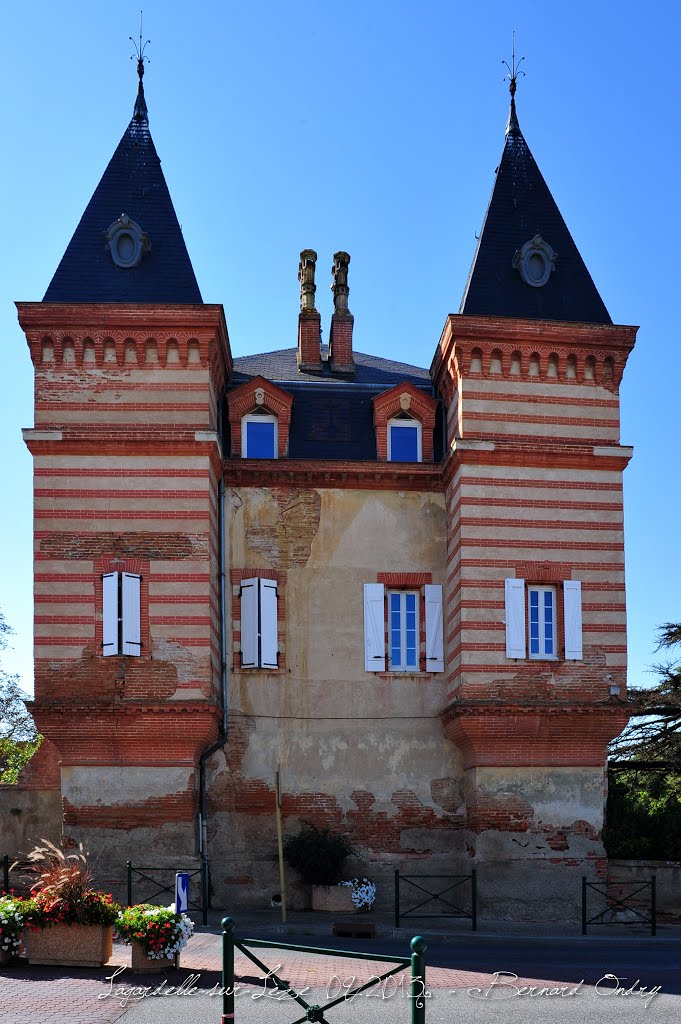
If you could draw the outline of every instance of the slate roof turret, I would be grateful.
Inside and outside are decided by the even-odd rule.
[[[611,324],[611,319],[548,187],[520,130],[512,87],[505,144],[483,226],[460,307],[461,314]],[[527,284],[518,266],[520,251],[538,236],[555,252],[555,261],[544,285]]]
[[[147,109],[141,75],[133,116],[78,225],[44,297],[45,302],[202,303],[202,298],[149,128]],[[138,263],[132,267],[115,264],[106,236],[107,229],[123,216],[138,226],[144,236],[144,251]]]

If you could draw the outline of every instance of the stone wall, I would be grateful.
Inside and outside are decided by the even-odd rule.
[[[648,883],[653,875],[656,879],[657,918],[660,923],[681,923],[681,862],[646,860],[622,860],[614,859],[608,861],[607,881],[614,883]],[[649,889],[638,897],[643,903],[642,912],[649,913]],[[631,888],[627,886],[626,892],[632,892]]]

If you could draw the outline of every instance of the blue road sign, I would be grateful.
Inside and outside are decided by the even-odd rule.
[[[176,913],[185,913],[188,911],[189,903],[188,893],[189,889],[189,873],[176,872],[175,897],[175,909]]]

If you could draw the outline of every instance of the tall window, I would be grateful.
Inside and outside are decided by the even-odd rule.
[[[421,429],[421,422],[403,414],[388,421],[388,460],[398,462],[422,462]]]
[[[278,426],[276,416],[263,412],[254,412],[242,417],[242,458],[277,458],[278,450]]]
[[[419,667],[419,626],[418,615],[419,593],[410,591],[389,591],[388,596],[389,642],[389,668],[393,671],[417,671]]]
[[[103,656],[125,655],[140,656],[141,652],[140,575],[126,572],[112,572],[102,575],[102,605],[103,627],[102,652]]]
[[[556,588],[544,586],[529,586],[528,591],[529,625],[529,656],[536,658],[556,658]]]

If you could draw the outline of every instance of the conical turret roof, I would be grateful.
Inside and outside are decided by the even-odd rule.
[[[202,299],[156,150],[149,129],[147,109],[141,76],[133,116],[80,221],[44,297],[45,302],[202,303]]]
[[[611,324],[611,319],[548,187],[521,132],[512,94],[505,144],[485,219],[460,307],[460,314]]]

